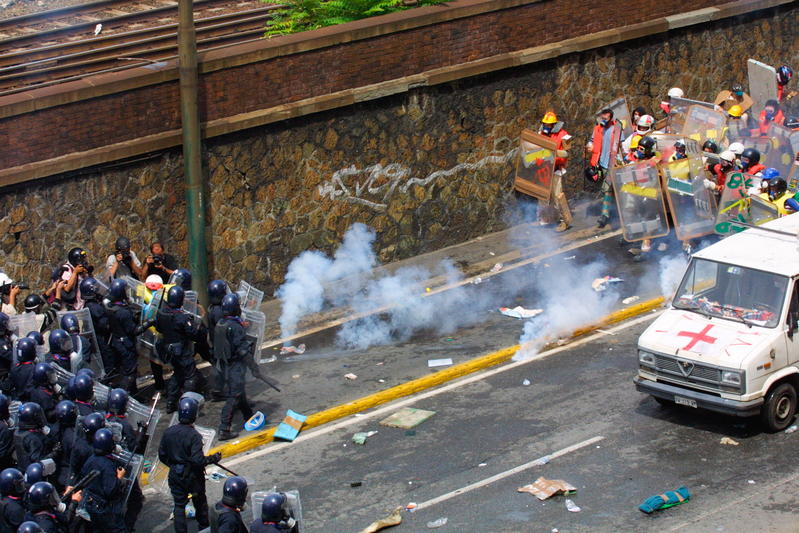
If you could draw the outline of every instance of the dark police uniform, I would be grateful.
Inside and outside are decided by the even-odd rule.
[[[214,507],[213,511],[214,515],[213,520],[217,523],[212,525],[212,530],[215,533],[249,533],[238,510],[226,505],[221,502],[217,502]]]
[[[16,533],[19,526],[24,520],[26,511],[22,498],[14,496],[8,495],[0,498],[0,533]]]
[[[102,530],[107,530],[113,533],[127,533],[124,517],[123,505],[127,482],[123,479],[118,479],[116,473],[117,464],[110,456],[97,455],[93,454],[84,464],[81,470],[81,477],[84,477],[94,470],[98,471],[99,475],[93,479],[83,491],[83,496],[86,500],[86,509],[90,516],[92,524],[101,524]]]
[[[8,375],[13,363],[13,345],[11,335],[10,333],[4,335],[0,335],[0,386],[2,386],[4,390],[9,388],[8,381]]]
[[[85,307],[88,308],[91,316],[96,338],[99,345],[100,353],[104,368],[107,374],[114,370],[114,365],[111,348],[109,344],[110,328],[110,324],[109,313],[105,306],[102,302],[93,299],[85,302]]]
[[[0,420],[0,471],[6,468],[15,466],[15,462],[13,457],[14,449],[14,430],[11,426],[9,420]]]
[[[122,387],[133,395],[137,390],[136,384],[137,370],[137,353],[135,347],[135,341],[137,325],[133,313],[127,302],[119,301],[111,304],[108,309],[109,317],[110,341],[113,365],[122,377]]]
[[[119,424],[122,429],[122,447],[129,451],[139,454],[143,454],[146,446],[146,437],[142,440],[141,445],[137,447],[137,434],[128,420],[125,415],[116,415],[112,413],[106,413],[106,419],[108,424]],[[124,516],[125,525],[129,531],[133,531],[137,519],[143,507],[144,497],[137,479],[135,479],[127,503]]]
[[[158,344],[159,354],[164,361],[172,365],[173,369],[173,374],[167,385],[167,410],[174,410],[177,405],[181,391],[192,391],[196,388],[197,371],[194,359],[194,349],[192,339],[196,334],[196,326],[191,323],[191,315],[181,309],[173,309],[165,306],[157,311],[155,327],[163,335]]]
[[[207,459],[203,453],[203,445],[201,436],[191,425],[181,423],[168,428],[163,435],[159,448],[159,460],[169,467],[168,483],[174,502],[174,524],[176,533],[187,533],[185,510],[190,492],[196,511],[196,517],[200,531],[209,526],[209,511],[205,491],[204,469],[207,464]]]
[[[33,388],[32,379],[33,372],[35,365],[35,360],[30,362],[19,362],[11,368],[10,375],[10,379],[14,389],[14,398],[24,402],[28,401]]]
[[[223,392],[227,400],[221,412],[220,429],[224,431],[230,431],[235,410],[241,411],[245,421],[253,415],[253,411],[247,400],[245,386],[246,368],[245,358],[252,356],[252,341],[247,338],[245,330],[239,317],[226,316],[217,323],[214,332],[214,348],[215,356],[219,363],[224,385]]]
[[[50,443],[47,438],[41,430],[33,429],[17,429],[14,437],[14,441],[17,460],[17,468],[23,473],[32,462],[39,462],[43,459],[51,457],[51,448]]]
[[[59,395],[53,390],[48,387],[43,387],[39,387],[33,388],[29,396],[31,401],[37,403],[42,409],[48,422],[52,423],[55,419],[55,408],[60,399]]]

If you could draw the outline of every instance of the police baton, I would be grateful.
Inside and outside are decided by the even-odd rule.
[[[92,470],[85,476],[78,481],[75,486],[74,486],[64,493],[64,494],[61,498],[61,502],[68,502],[73,494],[82,490],[98,476],[100,475],[99,470]]]

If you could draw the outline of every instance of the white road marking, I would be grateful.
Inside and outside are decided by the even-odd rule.
[[[597,436],[554,452],[548,455],[479,481],[418,504],[414,510],[419,510],[424,509],[448,500],[456,496],[467,493],[536,466],[541,466],[552,460],[603,440],[604,436]]]
[[[618,325],[602,332],[595,333],[571,343],[554,348],[523,360],[516,361],[464,377],[437,388],[388,403],[373,411],[357,414],[361,415],[346,418],[338,422],[325,425],[315,429],[301,433],[293,442],[269,443],[259,449],[225,460],[226,466],[233,466],[299,444],[349,426],[363,422],[371,418],[386,415],[398,409],[438,395],[513,369],[534,361],[540,360],[563,351],[589,343],[607,335],[611,335],[625,328],[654,319],[660,312],[646,314]]]

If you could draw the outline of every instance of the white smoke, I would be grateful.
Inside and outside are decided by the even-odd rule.
[[[658,263],[659,284],[661,293],[668,301],[672,298],[680,283],[685,273],[688,262],[687,257],[683,252],[675,255],[663,257]]]

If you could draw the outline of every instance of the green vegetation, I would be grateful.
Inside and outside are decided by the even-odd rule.
[[[441,4],[448,0],[297,0],[288,0],[281,2],[286,7],[278,12],[267,24],[266,36],[272,36],[290,34],[348,22],[374,16],[382,15],[415,7]]]

